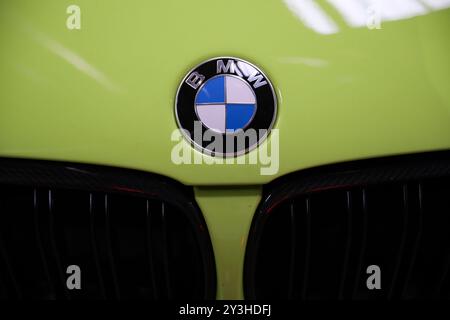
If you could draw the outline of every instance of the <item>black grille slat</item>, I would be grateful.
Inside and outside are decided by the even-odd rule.
[[[448,296],[449,292],[448,293],[449,289],[450,267],[450,253],[447,257],[447,261],[446,261],[443,274],[441,278],[440,279],[437,292],[436,291],[436,296],[440,297],[441,296]]]
[[[294,203],[290,203],[290,215],[291,231],[290,229],[291,235],[291,251],[289,271],[289,277],[288,288],[289,286],[288,297],[289,299],[293,299],[295,295],[295,286],[296,280],[295,276],[296,262],[297,240],[297,235],[296,228],[297,230],[295,212],[294,207]]]
[[[169,299],[172,298],[171,284],[170,277],[169,262],[168,251],[167,228],[167,221],[166,217],[165,206],[163,202],[161,205],[161,222],[162,230],[161,234],[162,252],[162,265],[164,277],[164,285],[166,292],[166,294]]]
[[[115,299],[120,299],[121,295],[120,294],[120,290],[117,273],[116,268],[113,251],[113,246],[111,236],[111,228],[109,208],[108,201],[108,195],[104,195],[104,207],[105,229],[106,249],[108,260],[109,268],[111,273],[114,296]]]
[[[8,249],[7,242],[4,235],[10,232],[12,222],[5,220],[5,215],[9,214],[9,207],[0,198],[0,214],[4,215],[0,218],[0,228],[1,232],[0,237],[0,283],[4,286],[3,293],[5,297],[9,297],[19,299],[23,296],[21,287],[17,277],[15,269],[13,266],[12,260],[10,256],[12,252]],[[0,188],[0,194],[6,197],[8,196]]]
[[[305,206],[306,210],[305,215],[306,222],[305,227],[305,235],[306,239],[305,248],[304,269],[301,295],[302,299],[305,299],[307,294],[309,277],[310,260],[311,254],[311,203],[310,198],[305,198]]]
[[[62,278],[60,270],[61,266],[57,260],[58,258],[58,254],[54,237],[56,236],[54,233],[52,216],[50,192],[48,188],[37,189],[37,200],[38,214],[37,221],[38,227],[43,249],[43,259],[45,259],[48,270],[48,274],[50,278],[49,284],[51,285],[52,291],[47,299],[52,299],[67,298],[67,295],[65,291],[65,283]]]
[[[13,293],[15,298],[20,299],[22,298],[22,293],[18,283],[16,279],[16,276],[14,271],[11,265],[9,256],[5,246],[2,239],[0,237],[0,258],[2,259],[4,267],[3,270],[0,270],[1,273],[8,278],[9,282],[9,284],[12,288]],[[6,288],[8,286],[7,281],[2,279],[2,284],[3,282]]]
[[[38,250],[43,271],[44,275],[48,288],[48,292],[43,294],[43,299],[52,299],[52,300],[56,298],[56,284],[54,279],[55,278],[51,276],[51,272],[49,264],[49,260],[47,256],[46,248],[42,234],[42,223],[40,218],[41,212],[45,211],[44,208],[46,199],[42,197],[40,192],[35,188],[33,188],[33,223],[35,232],[36,242],[38,246]]]
[[[345,287],[346,280],[347,276],[346,271],[347,273],[347,267],[349,263],[351,249],[352,239],[352,221],[353,217],[352,198],[352,192],[347,190],[346,195],[346,201],[347,223],[347,237],[346,241],[345,250],[344,261],[342,266],[340,283],[339,290],[339,296],[338,296],[340,300],[344,299]]]
[[[402,298],[406,299],[408,296],[407,292],[408,290],[408,284],[410,281],[412,273],[414,269],[418,253],[420,243],[422,235],[423,223],[422,191],[422,187],[421,183],[417,183],[417,227],[415,230],[415,234],[411,256],[407,269],[407,271],[402,291]]]
[[[50,275],[50,271],[45,253],[41,235],[41,231],[39,217],[38,192],[36,188],[33,188],[33,223],[35,232],[36,242],[38,246],[38,250],[40,258],[40,261],[42,265],[46,282],[48,284],[49,290],[47,298],[54,299],[56,296],[55,285],[53,279]],[[45,293],[44,296],[45,298]]]
[[[159,295],[158,294],[158,289],[156,283],[155,275],[154,260],[152,246],[152,239],[151,241],[152,233],[152,213],[150,209],[150,207],[149,200],[146,200],[146,246],[147,254],[148,268],[149,268],[152,290],[154,299],[158,299]]]
[[[443,269],[444,270],[440,279],[438,282],[438,287],[436,291],[435,295],[439,297],[440,296],[443,294],[446,294],[446,292],[444,292],[444,287],[448,285],[448,280],[450,268],[450,253],[447,257],[447,260]]]
[[[36,165],[34,161],[17,161],[0,159],[0,239],[4,245],[0,249],[0,299],[168,299],[211,299],[215,297],[215,269],[212,248],[206,226],[200,212],[188,190],[167,179],[144,173],[105,167],[71,165],[63,166],[57,163],[48,163]],[[81,290],[69,290],[66,282],[69,277],[65,270],[71,265],[78,265],[81,271]],[[22,293],[17,295],[14,280]]]
[[[287,296],[296,299],[381,299],[386,300],[399,299],[450,298],[450,186],[450,153],[435,153],[435,158],[431,154],[396,157],[373,161],[368,160],[308,170],[279,178],[265,188],[265,195],[255,215],[247,244],[244,279],[245,297],[252,299],[267,299]],[[295,210],[294,217],[288,204],[306,203],[307,199],[311,200],[310,221],[302,210]],[[378,283],[370,273],[378,268],[368,268],[374,265],[381,269],[381,290],[370,287]],[[284,233],[296,234],[295,260],[292,256],[292,252],[284,249],[293,247],[292,238],[285,237]],[[307,282],[303,280],[307,264],[309,268]],[[288,279],[283,274],[283,270],[290,270]],[[293,260],[296,264],[295,273],[291,272]],[[307,250],[310,237],[311,253]],[[295,289],[292,295],[292,283]]]
[[[89,233],[92,250],[96,272],[98,280],[101,298],[106,299],[106,291],[104,281],[104,277],[100,262],[100,257],[96,239],[97,238],[93,205],[93,195],[92,191],[89,194]]]
[[[450,233],[448,232],[450,224],[450,196],[450,186],[447,179],[442,178],[427,182],[423,181],[422,195],[423,199],[423,208],[424,212],[423,217],[423,226],[422,239],[419,251],[418,259],[420,263],[416,262],[416,265],[413,274],[416,289],[421,297],[439,297],[439,291],[442,285],[443,275],[445,271],[445,262],[449,254],[448,245],[450,242]],[[420,276],[424,274],[428,274],[426,278]]]
[[[54,210],[53,208],[54,202],[52,194],[52,190],[47,190],[48,200],[48,212],[49,234],[50,244],[53,257],[55,264],[57,274],[56,277],[59,283],[58,287],[59,286],[66,299],[70,299],[70,296],[67,290],[66,285],[65,276],[65,272],[62,267],[61,259],[59,251],[57,246],[56,239],[55,231]]]
[[[388,298],[391,299],[396,295],[397,284],[398,276],[399,278],[400,269],[404,256],[404,254],[408,229],[407,230],[408,222],[409,211],[408,190],[408,185],[405,183],[402,187],[402,207],[403,225],[401,233],[402,233],[398,251],[397,260],[395,264],[393,275],[388,294]]]
[[[362,217],[363,220],[362,225],[362,232],[361,245],[360,250],[358,256],[357,269],[356,269],[354,285],[353,286],[352,297],[355,298],[357,294],[358,288],[361,282],[361,274],[363,271],[363,261],[367,243],[368,225],[368,220],[367,197],[367,193],[366,189],[361,189]]]

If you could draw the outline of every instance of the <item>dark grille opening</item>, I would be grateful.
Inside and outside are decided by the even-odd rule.
[[[120,185],[102,173],[95,175],[96,180],[106,178],[96,186],[86,175],[90,188],[71,189],[60,187],[65,177],[64,169],[60,167],[53,173],[45,172],[41,178],[31,174],[30,181],[36,182],[36,186],[27,186],[27,175],[18,175],[22,181],[17,185],[11,183],[11,173],[16,166],[8,162],[0,172],[0,180],[8,180],[0,185],[0,298],[13,299],[209,299],[215,298],[215,269],[212,249],[206,227],[199,212],[190,200],[171,184],[150,178],[146,187],[142,181],[139,189],[132,189],[127,185]],[[69,265],[78,265],[81,270],[81,290],[68,290],[66,284],[69,275],[66,271]],[[83,184],[81,176],[71,181]],[[30,169],[19,169],[28,174]]]
[[[396,160],[393,165],[356,168],[359,164],[354,164],[339,171],[322,173],[314,172],[305,176],[295,175],[276,183],[268,189],[266,198],[255,215],[247,247],[244,282],[246,298],[256,299],[297,299],[306,300],[329,299],[409,299],[450,298],[450,161],[446,157],[437,163],[429,158],[403,164]],[[366,283],[368,278],[367,269],[372,264],[381,268],[381,290],[368,290]]]

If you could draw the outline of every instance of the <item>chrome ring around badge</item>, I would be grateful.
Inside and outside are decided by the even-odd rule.
[[[218,57],[206,61],[192,69],[183,79],[177,91],[175,102],[175,114],[176,120],[185,137],[195,148],[209,155],[226,157],[242,155],[255,148],[266,139],[275,122],[277,111],[277,98],[273,87],[270,81],[262,71],[254,65],[244,60],[233,57]]]

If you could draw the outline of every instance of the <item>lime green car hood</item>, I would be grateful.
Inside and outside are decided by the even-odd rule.
[[[305,25],[282,0],[248,1],[229,0],[223,3],[204,0],[182,1],[147,1],[77,0],[81,13],[81,30],[68,30],[66,9],[73,1],[11,1],[0,3],[0,156],[68,161],[118,166],[162,174],[191,185],[263,184],[287,173],[315,166],[349,160],[450,148],[450,10],[431,11],[423,15],[397,21],[383,22],[381,29],[349,28],[340,14],[325,1],[317,1],[339,28],[339,32],[325,35]],[[216,56],[237,56],[258,65],[273,82],[278,98],[278,115],[275,126],[279,133],[279,167],[275,175],[261,175],[259,164],[204,164],[178,165],[172,162],[171,153],[176,143],[170,139],[177,126],[174,114],[174,99],[179,82],[191,68],[205,60]],[[263,143],[262,148],[270,147],[270,143]]]

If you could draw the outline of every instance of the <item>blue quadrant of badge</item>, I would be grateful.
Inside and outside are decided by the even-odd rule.
[[[245,128],[253,117],[256,111],[256,100],[250,86],[243,81],[235,77],[227,76],[217,76],[208,80],[200,89],[195,100],[195,108],[200,121],[208,128],[224,133],[227,131],[234,131]]]
[[[235,130],[243,128],[248,125],[255,112],[255,104],[226,104],[226,130]]]
[[[219,76],[208,80],[205,84],[200,90],[197,95],[195,103],[197,104],[208,103],[225,103],[225,76]]]

